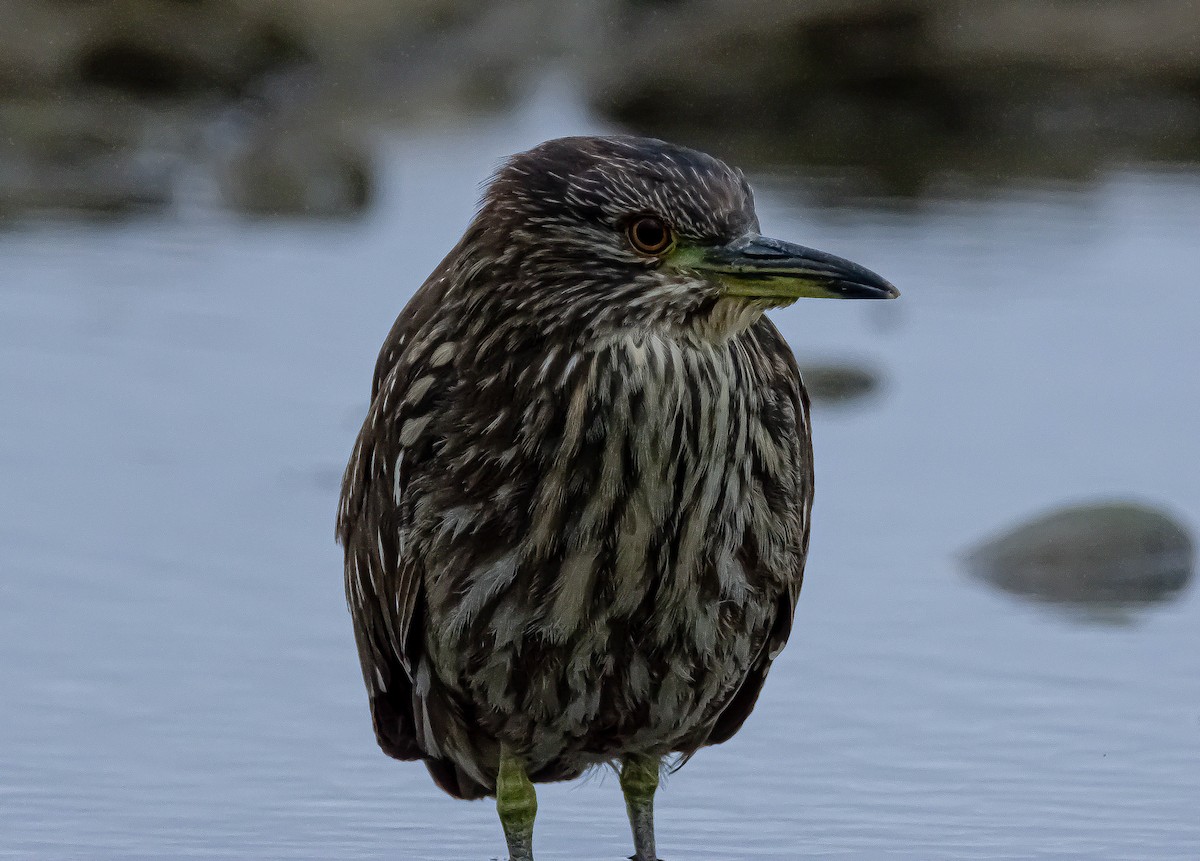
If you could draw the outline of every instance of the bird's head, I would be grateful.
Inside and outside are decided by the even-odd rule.
[[[802,297],[893,299],[899,292],[881,277],[854,263],[826,253],[760,235],[751,191],[741,172],[706,154],[653,139],[620,136],[557,138],[513,157],[501,168],[486,191],[482,207],[459,248],[471,258],[471,271],[489,273],[477,285],[511,314],[545,330],[563,326],[595,337],[623,329],[662,329],[719,339],[746,329],[768,308],[787,305]]]

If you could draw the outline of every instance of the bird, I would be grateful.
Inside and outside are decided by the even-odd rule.
[[[569,780],[606,765],[617,771],[638,861],[657,861],[653,805],[662,772],[686,763],[701,747],[726,742],[742,727],[792,629],[809,543],[814,474],[808,398],[793,353],[766,313],[806,297],[885,299],[900,295],[883,277],[838,256],[760,235],[751,187],[742,172],[707,154],[656,139],[617,135],[555,138],[508,158],[493,176],[465,233],[401,311],[377,356],[368,410],[345,470],[337,515],[337,537],[344,549],[346,594],[377,744],[391,758],[423,762],[436,785],[458,799],[494,798],[511,861],[532,861],[537,783]]]

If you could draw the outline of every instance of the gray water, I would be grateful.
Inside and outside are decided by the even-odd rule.
[[[379,201],[365,221],[339,224],[243,221],[205,211],[180,211],[168,220],[25,226],[0,236],[0,856],[16,858],[289,858],[490,859],[502,853],[492,806],[453,801],[436,790],[420,766],[389,761],[375,747],[341,588],[340,553],[332,537],[338,478],[363,413],[376,350],[399,309],[460,233],[497,158],[548,137],[599,128],[587,115],[535,103],[512,117],[381,137]],[[880,383],[867,397],[815,412],[818,488],[809,571],[791,644],[776,665],[755,714],[733,742],[701,752],[659,795],[659,850],[669,861],[814,857],[941,859],[1200,858],[1200,603],[1195,590],[1105,624],[992,591],[962,574],[960,553],[995,530],[1048,507],[1098,497],[1132,498],[1164,506],[1194,530],[1200,518],[1200,173],[1128,169],[1084,187],[1027,185],[899,207],[885,202],[827,208],[813,186],[777,178],[757,182],[764,231],[851,257],[890,277],[905,293],[895,304],[803,302],[773,315],[802,360],[873,368]],[[617,781],[600,777],[540,789],[539,859],[617,859],[631,851]]]

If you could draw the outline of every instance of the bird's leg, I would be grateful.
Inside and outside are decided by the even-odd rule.
[[[497,811],[506,837],[510,861],[533,861],[532,848],[533,827],[537,809],[537,801],[534,786],[527,775],[525,765],[508,747],[502,744],[496,788]]]
[[[632,755],[623,759],[620,774],[620,784],[623,791],[634,840],[635,853],[630,861],[657,861],[654,833],[653,814],[654,796],[658,786],[660,762],[656,757]]]

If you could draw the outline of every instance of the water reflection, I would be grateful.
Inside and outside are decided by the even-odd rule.
[[[0,852],[23,858],[485,858],[498,837],[494,810],[441,798],[421,769],[406,768],[379,754],[365,712],[332,526],[340,470],[360,421],[375,350],[401,306],[462,231],[478,188],[499,155],[557,134],[604,128],[569,102],[550,102],[492,125],[425,132],[403,129],[375,154],[380,189],[373,218],[335,225],[231,219],[81,223],[2,232],[4,313],[0,313],[0,473],[0,546],[8,575],[0,583],[0,672],[7,708],[0,708]],[[906,289],[902,325],[838,302],[799,303],[772,316],[803,359],[875,374],[875,389],[816,417],[818,485],[811,566],[795,630],[748,725],[732,743],[704,751],[669,781],[662,798],[663,856],[681,861],[791,861],[805,857],[994,859],[1037,856],[1047,845],[1070,846],[1077,857],[1194,858],[1199,844],[1200,737],[1190,719],[1200,698],[1194,597],[1119,633],[1034,623],[951,581],[943,548],[1021,494],[1130,485],[1198,522],[1196,425],[1200,422],[1192,377],[1162,370],[1197,367],[1196,293],[1179,272],[1196,271],[1196,177],[1132,176],[1111,181],[1091,208],[1027,198],[889,213],[849,209],[830,216],[763,189],[759,201],[774,233],[865,258]],[[544,859],[611,861],[627,851],[627,824],[615,785],[596,782],[545,787]]]
[[[1117,502],[1073,506],[1053,510],[1012,528],[972,549],[965,557],[967,569],[976,578],[1003,591],[1071,611],[1071,615],[1095,621],[1128,621],[1132,608],[1175,600],[1191,580],[1194,558],[1192,539],[1184,526],[1163,511],[1140,504]]]

